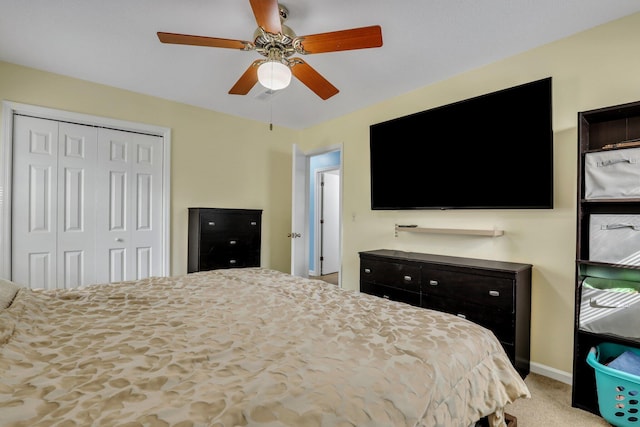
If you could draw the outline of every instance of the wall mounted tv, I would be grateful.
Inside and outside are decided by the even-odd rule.
[[[435,209],[553,209],[553,146],[551,77],[543,79],[376,124],[370,126],[371,209],[376,210]]]

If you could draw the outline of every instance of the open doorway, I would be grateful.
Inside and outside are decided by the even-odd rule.
[[[309,185],[309,222],[310,226],[308,243],[309,247],[309,276],[319,276],[338,272],[340,263],[339,254],[339,230],[340,208],[339,204],[340,198],[340,151],[334,151],[310,156]]]
[[[341,146],[334,146],[312,152],[302,152],[294,145],[293,183],[292,242],[292,274],[304,277],[318,277],[322,274],[330,276],[327,281],[340,284],[341,250]]]

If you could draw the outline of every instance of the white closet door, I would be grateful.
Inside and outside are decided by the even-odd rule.
[[[97,133],[94,127],[61,123],[51,120],[16,115],[14,123],[14,158],[13,167],[14,193],[12,221],[12,279],[33,288],[70,288],[94,281],[94,223],[93,196],[95,192],[93,180],[96,158]]]
[[[99,147],[98,156],[100,167],[97,185],[97,213],[96,254],[98,261],[96,268],[97,282],[111,282],[138,279],[161,274],[162,261],[161,257],[162,163],[163,141],[161,137],[107,129],[101,129],[99,133]]]
[[[17,116],[14,121],[13,174],[15,184],[13,190],[14,197],[12,205],[12,281],[34,288],[55,288],[56,284],[57,244],[56,233],[57,211],[56,193],[58,138],[58,123],[53,121]]]
[[[97,155],[97,128],[93,127],[61,122],[59,128],[58,183],[58,215],[57,238],[57,287],[72,288],[87,284],[95,283],[95,174]]]
[[[12,280],[36,288],[73,288],[81,285],[137,279],[163,274],[163,171],[164,141],[162,137],[24,116],[15,116],[13,144],[12,261]]]

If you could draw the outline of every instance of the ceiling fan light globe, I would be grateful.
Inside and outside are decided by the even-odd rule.
[[[281,62],[270,61],[262,64],[258,67],[257,73],[260,84],[268,89],[275,90],[279,90],[285,88],[290,84],[291,78],[291,71],[289,67]]]

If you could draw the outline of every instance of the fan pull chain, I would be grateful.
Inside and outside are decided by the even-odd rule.
[[[269,101],[270,107],[270,117],[269,130],[272,131],[273,129],[273,100],[271,97]]]

